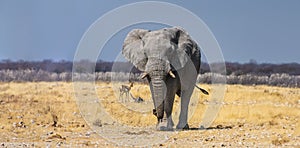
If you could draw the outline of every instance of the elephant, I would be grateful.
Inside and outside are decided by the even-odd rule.
[[[157,118],[156,130],[173,130],[174,123],[172,119],[172,112],[175,95],[180,96],[180,112],[178,124],[176,125],[176,129],[190,129],[187,121],[188,117],[188,108],[190,100],[199,72],[201,61],[201,56],[200,49],[197,44],[183,28],[176,26],[169,28],[165,28],[157,30],[133,29],[127,35],[124,41],[122,51],[122,55],[137,68],[142,71],[141,78],[147,78],[150,88],[152,98],[154,105],[153,113]]]

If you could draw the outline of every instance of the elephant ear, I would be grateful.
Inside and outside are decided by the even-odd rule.
[[[191,37],[189,35],[183,28],[179,27],[174,27],[169,29],[171,33],[172,31],[173,37],[171,40],[173,43],[175,47],[174,50],[171,55],[170,62],[172,66],[173,70],[177,70],[183,68],[186,64],[188,61],[193,60],[191,61],[196,62],[200,61],[200,51],[198,46],[195,41],[193,41]]]
[[[123,56],[128,60],[135,66],[140,70],[143,71],[145,70],[145,66],[147,62],[147,57],[145,54],[143,49],[144,43],[142,39],[145,35],[145,34],[149,32],[148,30],[139,29],[135,29],[130,32],[129,32],[124,41],[122,52]]]

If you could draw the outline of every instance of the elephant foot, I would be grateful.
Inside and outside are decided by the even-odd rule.
[[[173,127],[170,123],[169,125],[166,119],[161,119],[163,120],[159,121],[156,127],[156,130],[161,131],[173,131]]]
[[[171,128],[164,126],[158,126],[155,128],[159,131],[173,131],[175,129]]]
[[[189,129],[189,125],[187,124],[184,126],[177,125],[176,128],[176,129],[181,130],[188,130]]]

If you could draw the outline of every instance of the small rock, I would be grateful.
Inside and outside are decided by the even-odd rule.
[[[54,134],[48,137],[48,139],[59,139],[66,140],[66,138],[62,136],[61,135],[56,133],[57,134]]]
[[[56,146],[59,147],[64,143],[61,141],[57,143]]]
[[[51,135],[55,132],[51,131],[47,133],[47,135]]]
[[[16,127],[17,125],[18,124],[14,122],[13,125],[13,127]]]
[[[17,119],[19,119],[23,118],[23,116],[17,116]]]
[[[93,125],[95,126],[102,127],[102,123],[101,120],[97,119],[98,120],[94,121]]]
[[[89,132],[88,132],[84,135],[89,136],[92,134]]]
[[[13,123],[13,127],[26,128],[26,124],[25,126],[24,121],[23,123],[22,121],[17,123],[15,122]]]
[[[84,144],[87,146],[91,146],[92,142],[91,144],[91,141],[88,141]]]

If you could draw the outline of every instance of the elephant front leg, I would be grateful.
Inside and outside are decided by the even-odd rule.
[[[167,122],[167,130],[173,130],[174,123],[172,119],[172,112],[174,101],[175,96],[175,92],[174,92],[171,94],[166,95],[168,96],[166,100],[165,101],[164,106],[166,117],[165,115]]]
[[[176,129],[189,129],[189,126],[187,121],[188,117],[188,108],[190,100],[190,98],[192,94],[192,88],[191,90],[183,91],[181,93],[181,108],[180,112],[179,121],[176,127]]]
[[[157,122],[156,129],[162,131],[162,130],[166,130],[167,125],[166,116],[164,114],[164,102],[162,103],[157,107],[155,107],[157,108],[153,110],[153,114],[156,116],[158,121]]]
[[[163,107],[164,111],[162,112],[154,110],[154,113],[158,118],[157,130],[166,131],[174,130],[173,129],[174,123],[172,119],[172,112],[173,106],[175,95],[175,91],[172,90],[174,89],[168,89],[167,96],[166,94],[166,98],[163,102],[162,106],[160,106],[161,108]],[[159,115],[158,113],[164,113]]]
[[[173,130],[174,123],[173,122],[171,114],[172,112],[172,106],[165,105],[170,103],[168,102],[170,101],[164,101],[164,103],[156,109],[153,110],[153,114],[157,117],[158,121],[157,124],[156,129],[160,131],[168,131]],[[161,109],[164,108],[164,111],[159,110]],[[169,107],[166,107],[167,106]]]

